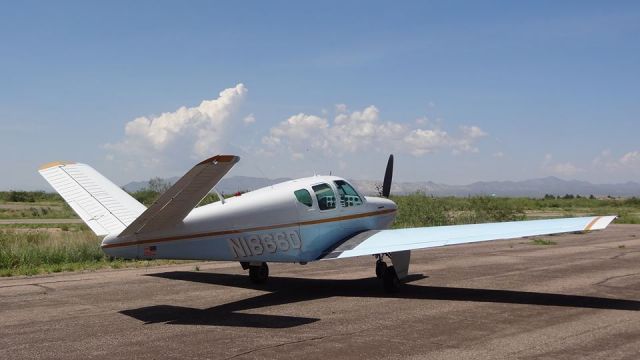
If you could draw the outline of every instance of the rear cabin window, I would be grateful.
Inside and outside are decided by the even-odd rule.
[[[343,180],[339,180],[334,182],[337,188],[339,194],[342,207],[348,207],[357,206],[362,204],[362,199],[352,186]]]
[[[297,200],[301,203],[309,207],[313,206],[312,205],[312,199],[311,195],[308,190],[305,189],[295,190],[294,193],[295,195]]]
[[[334,192],[328,184],[320,184],[312,187],[316,195],[320,211],[321,210],[325,210],[334,209],[336,206],[336,201]]]

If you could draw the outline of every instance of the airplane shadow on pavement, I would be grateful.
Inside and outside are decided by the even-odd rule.
[[[337,280],[277,277],[270,277],[267,283],[260,285],[250,284],[247,275],[223,274],[200,272],[174,271],[147,275],[160,278],[267,291],[268,293],[241,300],[204,309],[165,305],[158,305],[126,310],[119,312],[149,324],[155,323],[205,325],[268,328],[288,328],[316,322],[319,318],[248,313],[244,312],[267,307],[334,297],[367,297],[430,300],[462,301],[533,305],[635,311],[640,310],[640,301],[586,296],[520,291],[428,286],[414,285],[410,282],[426,278],[422,275],[410,275],[398,293],[388,295],[382,291],[379,280],[372,278],[345,280]]]

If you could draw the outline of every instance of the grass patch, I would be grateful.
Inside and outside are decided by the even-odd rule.
[[[47,203],[10,203],[0,206],[0,219],[29,219],[33,218],[42,219],[65,219],[78,218],[71,208],[65,203],[59,203],[55,204]]]
[[[9,230],[0,230],[0,276],[33,275],[44,273],[53,273],[67,271],[90,270],[105,268],[145,267],[163,264],[186,263],[189,261],[157,260],[123,260],[119,259],[113,260],[104,255],[100,247],[101,240],[91,232],[86,230],[72,231],[52,231],[48,229],[30,229],[25,231]]]
[[[5,230],[18,230],[20,231],[30,229],[49,230],[53,230],[58,229],[62,231],[68,231],[72,232],[83,231],[90,231],[89,227],[84,224],[80,223],[70,223],[66,224],[54,223],[27,223],[25,224],[0,224],[0,231]]]
[[[623,224],[640,224],[640,202],[639,198],[619,199],[560,198],[546,199],[520,198],[481,197],[433,197],[420,193],[402,196],[391,196],[398,206],[398,214],[393,228],[452,225],[479,223],[541,219],[580,216],[609,215],[619,215],[614,223]]]
[[[556,242],[552,241],[553,240],[539,238],[535,238],[531,240],[534,245],[541,245],[545,246],[552,245],[556,245]]]

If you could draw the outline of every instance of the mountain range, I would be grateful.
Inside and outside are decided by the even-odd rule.
[[[391,194],[406,194],[420,192],[435,196],[455,196],[488,195],[515,197],[521,196],[530,197],[542,197],[546,194],[559,195],[571,194],[575,195],[588,196],[640,197],[640,183],[634,182],[629,182],[617,184],[594,184],[586,181],[570,180],[565,180],[554,177],[543,178],[520,181],[503,181],[475,182],[468,185],[450,185],[435,183],[430,181],[416,182],[396,182],[392,184]],[[253,190],[289,180],[288,178],[281,178],[273,179],[243,176],[234,176],[223,178],[215,188],[222,193],[229,194],[241,191]],[[362,194],[373,195],[378,193],[376,186],[380,185],[381,181],[361,180],[349,180]],[[122,187],[127,191],[134,192],[148,187],[149,181],[140,181],[126,184]],[[172,184],[180,178],[174,177],[163,180]]]

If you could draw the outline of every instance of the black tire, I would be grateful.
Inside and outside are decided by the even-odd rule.
[[[378,279],[382,279],[387,268],[387,264],[383,261],[380,260],[376,261],[376,266],[375,270],[376,276]]]
[[[249,275],[251,282],[255,283],[256,284],[261,284],[267,281],[269,273],[269,271],[268,267],[266,263],[262,263],[261,265],[257,266],[250,266],[249,269]]]
[[[388,266],[383,275],[383,282],[384,290],[388,293],[393,293],[397,292],[400,286],[400,281],[393,266]]]

